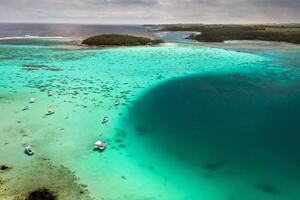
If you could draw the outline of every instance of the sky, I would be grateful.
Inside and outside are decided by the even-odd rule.
[[[57,23],[76,23],[99,24],[147,24],[170,23],[300,23],[300,0],[0,0],[0,22],[34,22]]]

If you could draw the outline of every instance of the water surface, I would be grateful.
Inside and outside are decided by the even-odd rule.
[[[67,199],[89,199],[88,196],[98,199],[158,199],[162,200],[203,199],[210,200],[233,199],[281,199],[296,200],[299,195],[299,179],[298,134],[297,117],[299,113],[299,70],[295,56],[299,55],[297,50],[269,52],[259,50],[248,53],[203,46],[175,44],[174,46],[84,50],[58,44],[40,45],[36,44],[0,45],[0,106],[2,111],[0,115],[0,162],[12,166],[11,170],[0,174],[1,180],[0,191],[7,199],[18,193],[45,185],[57,191]],[[93,150],[93,143],[98,140],[105,140],[110,144],[103,154]],[[36,153],[33,157],[24,156],[23,149],[26,144],[32,145]],[[56,109],[56,113],[51,116],[44,116],[48,108]],[[110,118],[108,124],[101,124],[101,120],[105,115]],[[54,90],[54,96],[47,96],[47,90]],[[29,103],[30,96],[37,98],[34,104]],[[64,189],[62,185],[71,186]],[[24,105],[29,108],[23,111]],[[122,103],[115,105],[117,100]]]

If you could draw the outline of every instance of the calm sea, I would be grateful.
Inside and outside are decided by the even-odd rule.
[[[96,34],[103,33],[112,33],[143,34],[147,33],[146,27],[141,25],[91,25],[69,24],[45,24],[31,23],[33,24],[27,23],[0,23],[0,37],[20,37],[28,35],[35,36],[62,36],[66,37],[83,36]]]

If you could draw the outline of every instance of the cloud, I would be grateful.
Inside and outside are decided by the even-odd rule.
[[[37,22],[61,22],[84,23],[133,23],[137,24],[150,23],[252,23],[275,22],[299,22],[300,16],[300,0],[176,0],[84,0],[38,0],[20,0],[16,1],[8,0],[0,0],[0,21],[14,21]]]
[[[113,4],[134,5],[140,5],[138,4],[145,5],[151,5],[159,3],[157,2],[159,1],[151,0],[126,0],[122,1],[118,0],[101,0],[96,2],[100,3],[99,2],[103,3],[112,4]]]

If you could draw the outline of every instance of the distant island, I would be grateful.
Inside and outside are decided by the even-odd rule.
[[[98,35],[90,37],[82,41],[82,44],[90,46],[133,46],[152,45],[156,45],[164,42],[163,40],[147,38],[148,37],[141,37],[129,35],[111,34],[101,34],[103,35]]]
[[[194,39],[200,42],[223,42],[227,40],[259,40],[268,41],[287,42],[291,43],[300,44],[300,25],[296,24],[282,25],[214,25],[192,24],[176,24],[172,25],[162,25],[159,30],[168,31],[185,31],[202,32],[199,34],[193,34],[188,38]]]

